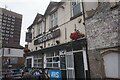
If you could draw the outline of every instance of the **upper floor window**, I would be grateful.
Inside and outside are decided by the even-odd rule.
[[[32,36],[33,34],[32,39],[36,38],[35,37],[35,29],[33,27],[32,32]]]
[[[38,29],[38,35],[41,34],[42,34],[43,30],[43,24],[41,23],[39,23],[37,27],[38,27],[37,31]]]
[[[12,58],[14,57],[10,58],[10,64],[17,64],[18,62],[18,58],[16,57]]]
[[[50,29],[56,26],[57,26],[57,12],[53,12],[55,13],[51,14],[50,19],[51,25]]]
[[[72,8],[72,15],[73,17],[80,14],[81,12],[80,4],[80,0],[76,0],[70,4],[73,6],[71,6]]]
[[[8,20],[11,20],[11,18],[8,18]]]
[[[2,18],[2,16],[0,15],[1,20]]]
[[[2,19],[0,19],[0,22],[2,22]]]

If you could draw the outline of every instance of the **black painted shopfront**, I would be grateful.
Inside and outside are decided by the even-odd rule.
[[[48,65],[45,66],[46,68],[43,69],[57,69],[61,71],[61,80],[77,80],[75,79],[84,80],[88,80],[90,78],[89,73],[89,68],[87,56],[87,52],[86,48],[87,50],[86,46],[87,48],[87,43],[85,38],[81,38],[83,39],[80,39],[66,43],[62,44],[58,44],[58,45],[52,47],[46,48],[36,51],[25,54],[23,55],[26,57],[32,56],[40,54],[44,54],[43,53],[47,55],[48,54],[55,52],[59,52],[59,57],[55,59],[59,62],[58,63],[59,67],[56,68],[52,67],[48,67],[46,66]],[[54,57],[52,58],[53,60],[54,62]],[[49,64],[51,62],[49,61],[48,61]],[[53,65],[55,64],[50,64]],[[47,58],[46,59],[47,62]],[[48,62],[45,63],[48,64],[46,63]]]

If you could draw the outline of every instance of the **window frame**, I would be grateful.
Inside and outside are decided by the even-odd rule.
[[[81,15],[82,15],[81,4],[80,0],[76,0],[73,2],[71,2],[70,6],[71,4],[71,20],[72,20],[76,18]],[[79,10],[81,10],[76,14],[74,14],[74,8],[77,6],[79,6]],[[73,5],[74,2],[75,5]]]
[[[38,31],[37,29],[38,32],[37,33],[38,35],[43,33],[44,29],[43,31],[43,23],[42,22],[38,24],[37,27]]]
[[[51,29],[57,26],[58,20],[58,12],[56,11],[50,15],[50,29]]]
[[[47,56],[47,54],[52,54],[50,53],[46,53],[46,64],[46,68],[60,68],[60,54],[56,55],[56,52],[53,52],[53,55],[49,56]],[[47,59],[51,59],[53,61],[47,61]],[[58,60],[56,61],[53,60],[56,58],[58,58]],[[57,64],[57,67],[53,65]],[[47,66],[49,64],[50,65],[51,63],[51,66]],[[58,53],[59,53],[59,52],[58,51]]]
[[[35,67],[42,68],[42,55],[35,55],[34,58],[34,65],[33,66]],[[41,62],[39,62],[40,59]],[[36,63],[35,61],[36,59]]]
[[[18,64],[18,58],[16,57],[11,57],[10,60],[10,64]]]

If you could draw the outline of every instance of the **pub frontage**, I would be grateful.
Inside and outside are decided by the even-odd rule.
[[[65,78],[69,79],[67,80],[71,79],[75,80],[77,78],[84,78],[82,79],[86,80],[86,78],[89,78],[89,71],[87,58],[86,49],[86,44],[87,46],[86,40],[87,39],[84,38],[80,39],[73,41],[63,44],[57,45],[52,47],[46,48],[36,51],[28,53],[24,55],[26,58],[26,67],[31,68],[35,66],[38,66],[38,69],[39,67],[42,72],[44,68],[44,71],[48,74],[49,73],[49,78],[51,74],[49,72],[50,71],[56,72],[57,69],[58,74],[54,75],[52,75],[54,79],[55,78],[60,78],[61,80]]]
[[[41,74],[45,73],[51,80],[53,80],[54,77],[55,79],[56,80],[64,80],[62,79],[69,80],[81,79],[84,80],[89,79],[89,69],[87,51],[87,42],[86,38],[85,33],[84,21],[82,13],[82,3],[80,2],[50,2],[50,3],[47,8],[44,15],[37,13],[37,14],[32,24],[28,27],[28,31],[26,34],[26,41],[28,46],[26,47],[24,56],[26,60],[25,65],[28,68],[34,68],[39,69]]]

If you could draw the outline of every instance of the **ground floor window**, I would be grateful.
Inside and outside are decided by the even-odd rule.
[[[32,59],[30,58],[31,59],[27,59],[27,67],[30,68],[31,68],[32,63]]]
[[[56,52],[46,53],[46,68],[59,68],[60,66],[59,51],[54,51]]]
[[[38,54],[40,55],[35,55],[34,58],[34,67],[41,68],[42,68],[42,55]]]
[[[11,57],[10,60],[10,64],[17,64],[18,62],[18,58],[16,57]]]
[[[119,62],[120,54],[120,53],[116,52],[107,52],[106,55],[103,56],[104,61],[105,73],[107,78],[120,78],[119,73],[119,68],[120,60]]]

